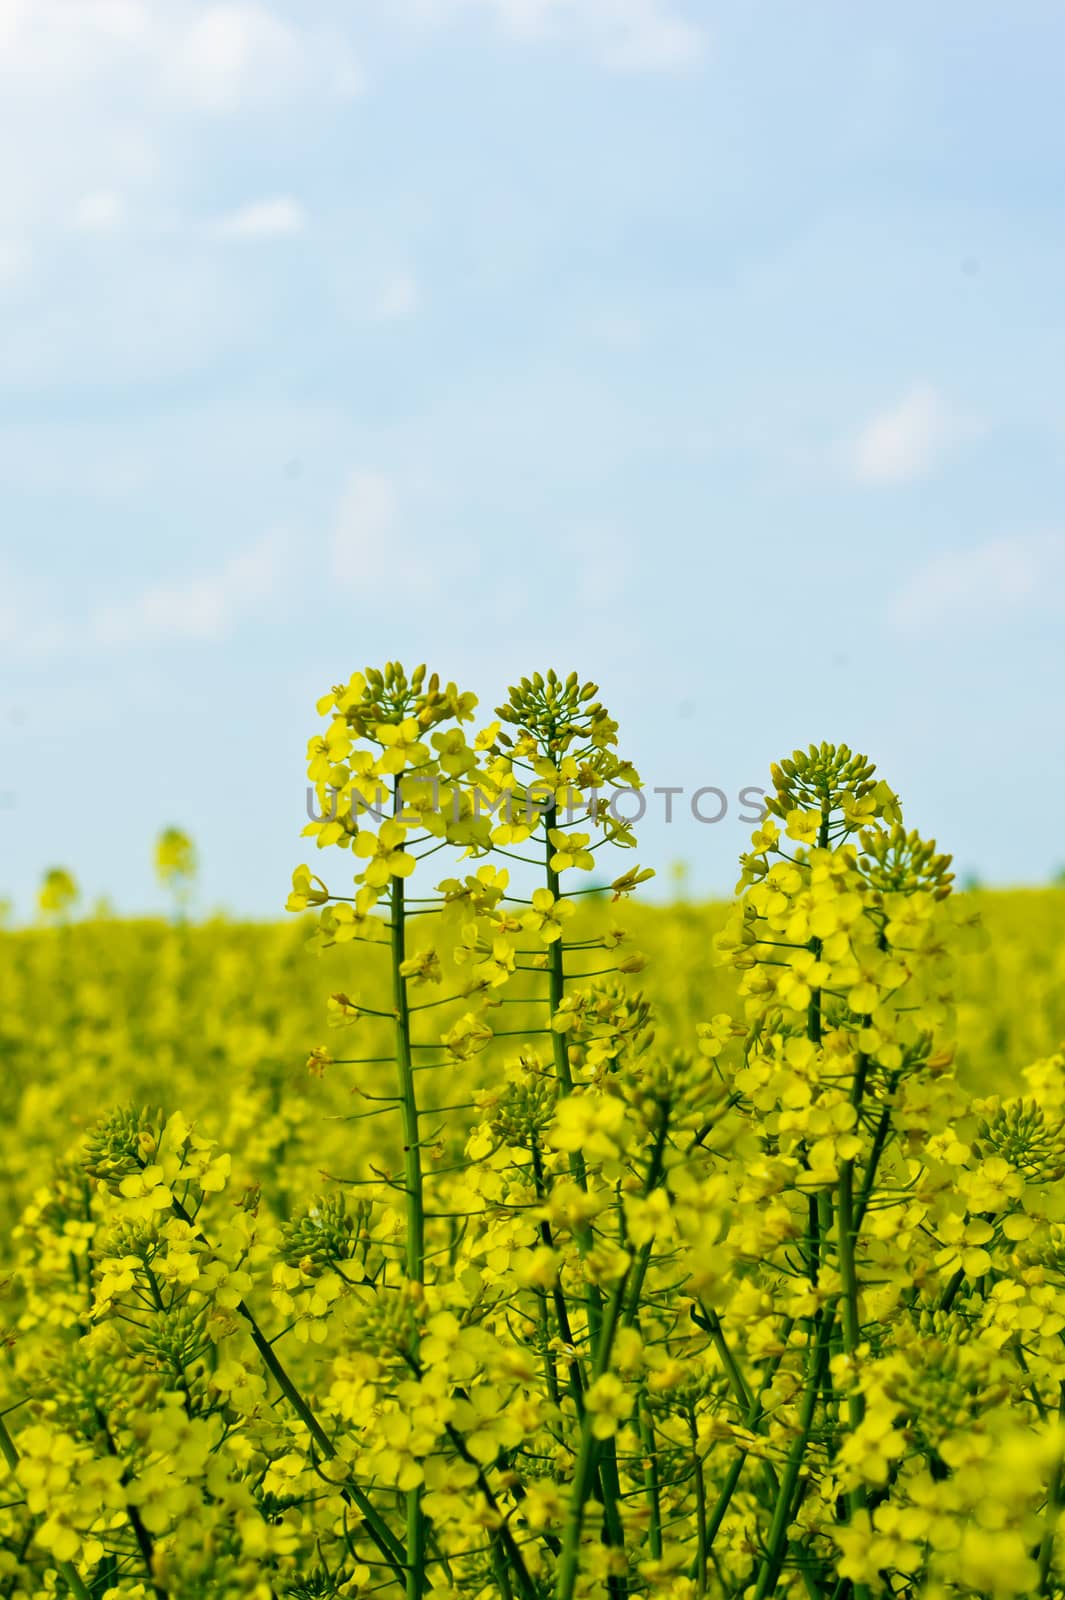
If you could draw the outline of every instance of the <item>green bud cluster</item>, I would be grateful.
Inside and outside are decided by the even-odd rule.
[[[113,1112],[93,1129],[86,1138],[83,1165],[86,1173],[106,1183],[115,1193],[122,1179],[133,1175],[143,1168],[154,1153],[163,1119],[160,1113],[146,1109],[122,1108]]]
[[[808,750],[796,749],[790,758],[771,765],[770,772],[776,793],[766,798],[766,808],[781,819],[795,809],[821,809],[826,813],[839,808],[845,799],[861,799],[875,790],[875,765],[863,755],[851,751],[848,745],[810,744]]]
[[[342,1261],[350,1260],[358,1254],[361,1237],[364,1242],[369,1220],[369,1202],[358,1202],[354,1214],[349,1214],[344,1193],[338,1192],[317,1200],[301,1215],[288,1222],[284,1227],[280,1252],[287,1265],[306,1267],[310,1262],[315,1270],[322,1270]]]
[[[192,1377],[201,1375],[203,1369],[200,1364],[211,1347],[211,1339],[207,1327],[207,1311],[203,1308],[194,1309],[186,1303],[168,1306],[146,1321],[140,1334],[131,1341],[131,1347],[142,1352],[147,1369],[157,1371],[171,1384],[184,1388]]]
[[[950,893],[955,876],[949,870],[953,859],[950,855],[937,853],[934,840],[925,841],[916,831],[908,832],[898,824],[888,831],[863,830],[860,839],[861,848],[860,867],[870,885],[883,893],[910,893],[920,890],[931,891],[938,900]]]
[[[519,735],[532,736],[547,753],[564,754],[576,740],[589,739],[599,747],[616,742],[617,725],[596,697],[599,687],[590,681],[582,685],[575,671],[564,680],[551,668],[545,676],[538,672],[509,688],[507,701],[496,709],[500,718],[517,729]],[[510,735],[501,732],[497,742],[503,748],[509,748],[513,741]]]
[[[989,1117],[980,1119],[973,1153],[983,1159],[993,1156],[1000,1157],[1032,1183],[1058,1182],[1065,1176],[1065,1119],[1049,1120],[1043,1107],[1033,1100],[1023,1099],[1003,1104]]]
[[[531,1073],[520,1081],[506,1084],[489,1122],[492,1131],[502,1143],[524,1149],[542,1145],[544,1133],[554,1119],[558,1098],[558,1086],[552,1075]]]

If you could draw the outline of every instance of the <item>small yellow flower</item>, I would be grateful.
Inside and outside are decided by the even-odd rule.
[[[551,869],[558,873],[571,868],[589,871],[594,867],[594,857],[588,847],[591,835],[582,833],[570,833],[558,828],[551,828],[549,832],[549,839],[554,848],[550,861]]]
[[[383,822],[377,835],[368,830],[360,830],[354,845],[355,855],[369,862],[362,875],[363,883],[372,888],[385,888],[393,876],[403,878],[410,876],[416,865],[415,857],[402,848],[406,835],[406,829],[402,823],[390,818]]]
[[[594,1380],[585,1395],[585,1406],[593,1418],[592,1429],[595,1438],[604,1439],[612,1437],[618,1429],[633,1413],[634,1399],[619,1376],[613,1373],[604,1373]]]
[[[534,890],[532,896],[532,907],[522,915],[521,922],[524,927],[538,935],[544,944],[550,944],[561,938],[565,921],[574,915],[575,909],[571,902],[561,897],[557,899],[549,889],[542,887]]]

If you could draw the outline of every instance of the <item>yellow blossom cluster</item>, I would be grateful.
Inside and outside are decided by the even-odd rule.
[[[608,805],[612,788],[639,787],[594,685],[550,673],[523,680],[477,733],[473,696],[396,664],[355,674],[318,704],[327,725],[308,752],[320,870],[297,867],[288,906],[304,920],[287,930],[91,921],[2,936],[0,1034],[8,1057],[1,1441],[11,1489],[0,1509],[0,1592],[86,1600],[297,1600],[373,1594],[396,1600],[620,1600],[624,1597],[1022,1597],[1061,1594],[1065,1363],[1065,1080],[1061,896],[1001,903],[1006,928],[1039,928],[1025,979],[997,936],[995,897],[954,895],[949,860],[903,824],[898,797],[846,747],[812,746],[774,767],[767,814],[754,833],[732,910],[620,906],[648,873],[605,863],[635,841]]]

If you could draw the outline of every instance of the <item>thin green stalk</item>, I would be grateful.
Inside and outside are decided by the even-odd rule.
[[[706,1308],[700,1301],[700,1313],[696,1314],[694,1307],[691,1313],[693,1320],[710,1332],[713,1345],[724,1368],[735,1400],[742,1414],[746,1414],[751,1408],[751,1396],[741,1372],[724,1336],[724,1332],[718,1313],[712,1308]]]
[[[712,1553],[714,1540],[727,1511],[749,1453],[746,1449],[741,1449],[735,1458],[724,1481],[713,1511],[708,1519],[706,1542],[708,1550]],[[753,1432],[760,1431],[759,1425],[763,1414],[763,1399],[774,1379],[782,1358],[780,1353],[769,1362],[757,1394],[752,1399],[744,1420],[744,1426]],[[774,1492],[778,1491],[777,1478],[770,1463],[764,1459],[763,1465]],[[786,1319],[782,1335],[785,1346],[794,1326],[794,1319]],[[688,1575],[694,1577],[695,1569],[693,1564]]]
[[[854,1161],[849,1159],[841,1162],[837,1190],[837,1258],[841,1284],[841,1323],[843,1350],[852,1359],[861,1341],[861,1328],[858,1311],[858,1282],[856,1256],[858,1227],[855,1221],[854,1196]],[[850,1099],[856,1111],[860,1110],[868,1071],[868,1056],[861,1054],[856,1065]],[[861,1393],[852,1387],[848,1407],[851,1428],[858,1428],[864,1415],[864,1403]],[[846,1497],[851,1515],[865,1506],[864,1490],[857,1488]],[[859,1599],[862,1586],[856,1585],[855,1592]]]
[[[248,1323],[250,1336],[264,1364],[293,1409],[304,1423],[312,1437],[328,1460],[336,1457],[336,1448],[301,1393],[291,1379],[247,1305],[242,1300],[236,1308]],[[388,1563],[397,1572],[403,1569],[406,1559],[404,1551],[363,1490],[356,1485],[340,1492],[350,1499],[366,1522],[369,1532]]]
[[[702,1460],[699,1454],[697,1426],[693,1410],[688,1417],[694,1468],[697,1548],[696,1561],[696,1595],[703,1596],[706,1591],[708,1556],[706,1537],[706,1488]]]
[[[583,1422],[571,1493],[571,1509],[556,1578],[556,1600],[572,1600],[578,1572],[581,1534],[583,1527],[583,1509],[588,1500],[597,1458],[599,1441],[594,1437],[587,1417]]]
[[[705,1542],[707,1548],[711,1549],[737,1487],[748,1454],[747,1450],[741,1450],[733,1459],[706,1525]],[[694,1565],[691,1574],[694,1578],[695,1572]]]
[[[841,1285],[840,1304],[843,1350],[852,1360],[862,1337],[858,1311],[858,1286],[855,1256],[855,1233],[853,1219],[853,1161],[843,1161],[840,1168],[837,1203],[837,1239],[838,1263]],[[848,1407],[850,1426],[853,1431],[860,1426],[864,1415],[864,1402],[861,1393],[854,1385],[854,1375],[852,1371]],[[857,1485],[846,1493],[848,1519],[852,1520],[867,1505],[864,1486]],[[868,1600],[869,1590],[865,1584],[854,1583],[854,1600]]]
[[[891,1116],[891,1100],[898,1087],[900,1073],[893,1073],[888,1081],[886,1099],[874,1135],[865,1176],[855,1210],[854,1226],[856,1231],[860,1229],[871,1199],[877,1169],[890,1132]]]
[[[247,1324],[250,1337],[264,1365],[326,1459],[334,1459],[337,1454],[336,1448],[307,1401],[291,1378],[247,1303],[242,1299],[235,1309]],[[405,1566],[406,1556],[402,1547],[365,1492],[357,1484],[341,1488],[340,1492],[355,1508],[365,1521],[369,1534],[388,1564],[398,1576]],[[171,1208],[175,1215],[194,1229],[196,1237],[210,1248],[207,1236],[181,1202],[172,1196]]]
[[[400,969],[406,958],[405,941],[405,911],[403,897],[403,879],[393,878],[391,953],[395,1026],[395,1047],[403,1125],[407,1212],[406,1271],[411,1283],[422,1283],[424,1278],[425,1242],[425,1224],[419,1117],[415,1089],[410,1038],[410,1016],[406,981]]]
[[[575,1351],[575,1343],[564,1293],[557,1273],[553,1282],[551,1294],[560,1339],[568,1350]],[[574,1353],[567,1360],[567,1370],[570,1390],[578,1418],[583,1416],[584,1390],[579,1357]],[[541,1153],[535,1137],[531,1144],[531,1158],[537,1198],[542,1204],[546,1198],[546,1185]],[[539,1229],[541,1241],[547,1249],[554,1250],[554,1240],[550,1223],[544,1218],[540,1218]]]
[[[619,1508],[620,1484],[614,1440],[606,1440],[598,1454],[598,1467],[608,1541],[620,1547],[623,1537]],[[553,1017],[561,1005],[565,994],[565,940],[561,937],[548,945],[549,1014]],[[565,1036],[550,1028],[553,1058],[557,1078],[563,1094],[569,1095],[574,1088]],[[549,834],[557,824],[557,807],[553,802],[544,817],[546,885],[556,902],[561,896],[560,876],[550,863],[554,850]],[[586,1310],[590,1345],[594,1348],[599,1340],[602,1322],[602,1297],[596,1285],[589,1283]],[[582,1151],[573,1151],[568,1159],[571,1173],[582,1189],[587,1190],[587,1170]],[[581,1253],[586,1253],[593,1243],[589,1228],[583,1227],[575,1232]]]
[[[655,1440],[653,1419],[645,1405],[639,1408],[639,1431],[645,1457],[644,1480],[650,1515],[649,1544],[652,1560],[660,1560],[663,1548],[659,1465]]]
[[[1060,1507],[1060,1498],[1062,1471],[1062,1464],[1059,1458],[1055,1466],[1045,1514],[1046,1524],[1038,1555],[1039,1585],[1038,1595],[1045,1596],[1050,1593],[1053,1573],[1053,1562],[1056,1526]]]
[[[595,1472],[600,1463],[603,1443],[594,1436],[592,1416],[585,1407],[581,1420],[581,1435],[571,1491],[569,1514],[556,1579],[556,1600],[572,1600],[578,1574],[580,1549],[585,1513]],[[605,1373],[620,1317],[629,1275],[629,1268],[616,1284],[599,1333],[592,1372],[592,1383]]]
[[[548,969],[550,1010],[552,1017],[562,1004],[565,990],[564,951],[565,940],[561,937],[548,946]],[[572,1092],[573,1084],[565,1036],[552,1029],[554,1065],[563,1092],[568,1095]],[[545,815],[546,862],[546,885],[556,902],[560,897],[560,876],[550,865],[554,849],[550,839],[550,832],[557,824],[557,807],[553,805]],[[571,1158],[571,1167],[579,1181],[586,1182],[583,1155],[578,1151]]]
[[[759,1402],[752,1398],[742,1375],[724,1336],[724,1330],[717,1312],[711,1308],[705,1308],[700,1301],[701,1312],[691,1311],[693,1322],[710,1332],[712,1341],[724,1368],[738,1409],[748,1427],[755,1429]],[[766,1458],[763,1462],[763,1470],[771,1493],[776,1493],[778,1486],[777,1477],[771,1462]]]
[[[858,1309],[858,1283],[855,1250],[856,1242],[853,1215],[853,1162],[845,1161],[840,1164],[837,1197],[837,1239],[838,1265],[841,1287],[841,1322],[844,1352],[852,1358],[860,1343],[861,1331]],[[863,1411],[860,1395],[852,1395],[850,1412],[852,1427],[861,1423]]]
[[[396,1062],[401,1098],[404,1141],[406,1207],[407,1214],[406,1271],[410,1285],[421,1285],[424,1280],[425,1250],[425,1220],[419,1119],[412,1062],[409,1001],[402,966],[406,959],[406,916],[403,878],[392,877],[390,914],[391,922],[391,957],[395,1027]],[[407,1533],[406,1600],[421,1600],[425,1585],[426,1530],[420,1484],[407,1492]],[[395,804],[397,813],[402,807],[398,777],[395,786]],[[412,1330],[414,1325],[414,1308],[412,1302]]]
[[[775,1590],[786,1553],[788,1530],[793,1502],[801,1468],[810,1436],[825,1363],[827,1358],[834,1314],[829,1310],[822,1318],[818,1338],[810,1347],[805,1384],[799,1415],[799,1429],[786,1460],[774,1509],[766,1551],[758,1575],[753,1600],[768,1600]]]
[[[944,1312],[950,1309],[965,1278],[964,1268],[959,1266],[952,1275],[944,1290],[939,1303],[939,1309]]]
[[[1059,1454],[1054,1464],[1048,1489],[1048,1495],[1045,1515],[1046,1521],[1038,1557],[1039,1583],[1039,1596],[1045,1596],[1050,1592],[1053,1578],[1055,1537],[1058,1515],[1062,1506],[1063,1459]],[[1059,1421],[1065,1416],[1065,1384],[1060,1384]]]
[[[586,1407],[581,1420],[581,1437],[571,1493],[569,1513],[556,1580],[556,1600],[572,1600],[578,1573],[581,1538],[592,1475],[600,1457],[606,1458],[605,1445],[613,1445],[613,1440],[599,1441],[594,1438],[591,1416]],[[631,1262],[616,1284],[600,1326],[595,1348],[592,1383],[607,1371],[614,1340],[619,1324],[631,1325],[638,1307],[630,1303],[627,1315],[623,1316],[631,1281],[640,1269]],[[663,1111],[643,1188],[644,1196],[649,1195],[658,1184],[663,1170],[668,1118]]]
[[[141,1517],[139,1509],[134,1503],[127,1501],[126,1515],[143,1562],[148,1583],[158,1600],[168,1600],[168,1590],[153,1576],[154,1560],[154,1542]],[[102,1431],[108,1454],[115,1459],[120,1459],[118,1450],[105,1417],[98,1408],[94,1408],[97,1422]],[[123,1469],[120,1483],[123,1487],[129,1483],[131,1474],[128,1467]]]

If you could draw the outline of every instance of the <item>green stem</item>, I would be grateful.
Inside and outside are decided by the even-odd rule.
[[[696,1313],[693,1307],[691,1314],[696,1324],[710,1332],[714,1347],[725,1369],[729,1384],[744,1424],[753,1430],[757,1430],[758,1402],[752,1397],[724,1336],[724,1330],[717,1312],[711,1308],[707,1308],[700,1303],[700,1312]],[[766,1458],[763,1462],[763,1470],[771,1493],[776,1493],[778,1486],[777,1477],[771,1462]]]
[[[853,1357],[861,1341],[861,1327],[858,1310],[858,1283],[855,1250],[856,1241],[853,1218],[853,1162],[843,1161],[840,1167],[837,1200],[837,1239],[838,1265],[841,1287],[841,1319],[843,1348],[848,1357]],[[852,1427],[861,1423],[863,1411],[860,1394],[851,1396],[850,1412]]]
[[[858,1225],[855,1217],[854,1196],[854,1161],[849,1159],[841,1162],[837,1190],[837,1256],[841,1285],[841,1315],[843,1350],[852,1358],[861,1340],[861,1328],[858,1312],[858,1282],[856,1260]],[[868,1070],[868,1057],[862,1053],[858,1059],[853,1081],[850,1100],[856,1112],[860,1111]],[[860,1394],[852,1394],[850,1406],[851,1426],[857,1426],[861,1422],[864,1409]],[[872,1179],[875,1173],[875,1161],[879,1159],[879,1150],[875,1148],[871,1155],[868,1177]]]
[[[843,1350],[852,1362],[848,1408],[850,1427],[852,1431],[860,1427],[864,1414],[864,1399],[856,1384],[856,1375],[853,1370],[853,1358],[861,1340],[861,1329],[858,1312],[858,1285],[855,1255],[855,1233],[853,1221],[853,1162],[847,1160],[841,1164],[837,1205],[837,1237],[838,1263],[841,1285],[841,1317]],[[860,1483],[846,1493],[848,1520],[852,1520],[866,1505],[866,1490]],[[865,1584],[854,1583],[854,1600],[868,1600],[869,1590]]]
[[[552,1017],[561,1005],[565,994],[564,939],[560,937],[548,946],[548,969],[550,1010]],[[557,1077],[564,1094],[570,1094],[574,1090],[565,1036],[552,1029],[553,1056]],[[545,816],[546,862],[546,885],[556,902],[561,898],[559,874],[550,864],[554,849],[550,839],[550,832],[557,824],[557,808],[553,805]],[[584,1182],[585,1167],[582,1153],[578,1151],[571,1158],[571,1167],[580,1182]]]
[[[585,1513],[595,1472],[603,1451],[602,1444],[614,1441],[600,1441],[594,1436],[592,1415],[585,1406],[581,1421],[581,1431],[562,1552],[556,1578],[556,1600],[572,1600],[578,1574],[580,1549]],[[604,1319],[600,1327],[592,1371],[592,1383],[604,1374],[608,1366],[614,1338],[619,1323],[631,1266],[616,1284]],[[606,1499],[605,1475],[600,1467],[600,1477]]]
[[[396,1058],[403,1122],[407,1226],[406,1249],[406,1273],[411,1286],[424,1283],[425,1249],[425,1222],[419,1118],[412,1061],[409,1000],[402,966],[406,959],[406,916],[403,879],[396,875],[392,880],[390,913],[391,925],[391,955]],[[407,1492],[407,1535],[406,1600],[421,1600],[425,1585],[426,1531],[420,1484]],[[395,811],[403,809],[398,777],[394,789]],[[411,1308],[412,1338],[415,1332],[414,1304]]]
[[[890,1131],[892,1106],[891,1101],[897,1089],[901,1074],[895,1072],[889,1079],[882,1111],[877,1123],[864,1180],[855,1211],[855,1230],[860,1229],[871,1199],[877,1170]]]
[[[1046,1525],[1040,1547],[1038,1560],[1039,1580],[1039,1595],[1044,1596],[1049,1593],[1053,1571],[1053,1559],[1057,1516],[1060,1510],[1060,1495],[1062,1471],[1060,1458],[1055,1466],[1045,1514]]]
[[[1062,1506],[1062,1488],[1063,1462],[1060,1454],[1054,1463],[1048,1488],[1047,1504],[1045,1514],[1046,1521],[1038,1557],[1039,1583],[1039,1596],[1045,1596],[1050,1592],[1054,1567],[1054,1551],[1057,1516]],[[1059,1421],[1065,1412],[1065,1383],[1060,1388]]]
[[[248,1323],[250,1336],[261,1358],[280,1389],[327,1459],[336,1458],[336,1448],[282,1364],[245,1302],[241,1301],[236,1308]],[[356,1486],[341,1492],[350,1499],[365,1521],[371,1536],[390,1566],[398,1572],[405,1563],[405,1553],[362,1489]]]
[[[559,1561],[556,1582],[556,1600],[571,1600],[577,1580],[584,1507],[589,1497],[595,1467],[599,1441],[595,1439],[587,1415],[583,1421],[571,1493],[571,1511],[567,1524],[562,1554]]]
[[[645,1406],[641,1406],[639,1414],[639,1430],[645,1458],[644,1479],[650,1514],[649,1543],[652,1560],[659,1560],[663,1554],[660,1479],[653,1419]]]
[[[578,1574],[580,1547],[585,1511],[594,1470],[600,1455],[606,1460],[606,1446],[613,1446],[612,1438],[602,1442],[594,1439],[592,1414],[585,1408],[581,1421],[581,1435],[563,1546],[556,1579],[556,1600],[572,1600]],[[600,1326],[595,1348],[592,1383],[607,1371],[615,1336],[620,1322],[630,1326],[639,1307],[632,1302],[624,1319],[623,1314],[631,1280],[639,1273],[639,1267],[631,1262],[616,1284]],[[663,1108],[643,1188],[645,1198],[656,1188],[662,1176],[669,1118]],[[605,1472],[601,1466],[600,1474],[606,1500],[607,1483]],[[614,1470],[616,1474],[616,1455],[612,1455]],[[619,1542],[612,1533],[610,1543]]]
[[[263,1363],[325,1457],[333,1460],[337,1454],[336,1448],[308,1403],[289,1375],[247,1303],[242,1299],[235,1309],[247,1324],[250,1337]],[[357,1484],[341,1488],[341,1495],[352,1504],[365,1521],[369,1533],[387,1563],[398,1575],[406,1564],[405,1552],[364,1491]],[[172,1197],[171,1208],[175,1215],[190,1226],[198,1239],[210,1248],[208,1238],[181,1202]]]
[[[153,1576],[154,1562],[154,1542],[143,1521],[138,1506],[127,1500],[126,1514],[145,1568],[148,1583],[158,1600],[168,1600],[168,1590]],[[120,1461],[119,1453],[105,1416],[95,1407],[96,1420],[102,1432],[109,1456]],[[130,1482],[131,1470],[125,1466],[119,1483],[124,1487]]]
[[[620,1546],[624,1540],[619,1508],[620,1484],[614,1440],[609,1438],[595,1454],[597,1459],[608,1543]],[[565,940],[561,937],[548,946],[549,1014],[553,1018],[565,996]],[[565,1036],[551,1028],[553,1059],[557,1078],[563,1095],[571,1094],[574,1087]],[[552,804],[544,816],[546,886],[556,902],[561,898],[560,876],[550,863],[554,848],[550,838],[550,831],[557,826],[557,806]],[[596,1284],[589,1284],[586,1302],[586,1312],[590,1345],[594,1349],[599,1341],[602,1323],[602,1298]],[[587,1169],[582,1151],[573,1151],[569,1157],[570,1172],[583,1191],[587,1189]],[[594,1242],[590,1229],[585,1225],[573,1231],[582,1255],[587,1254]],[[614,1593],[619,1586],[614,1582],[610,1588]]]
[[[712,1552],[715,1539],[736,1489],[749,1452],[741,1448],[731,1464],[707,1524],[706,1544],[708,1551]],[[772,1383],[783,1357],[783,1351],[770,1361],[757,1394],[752,1399],[744,1420],[744,1426],[753,1432],[760,1432],[764,1397]],[[774,1470],[768,1460],[763,1460],[765,1475],[775,1493],[780,1491]],[[792,1319],[787,1319],[781,1335],[785,1348],[794,1324]],[[694,1563],[688,1575],[695,1578]]]
[[[785,1464],[776,1501],[766,1550],[759,1572],[753,1600],[768,1600],[775,1590],[786,1552],[788,1530],[797,1483],[812,1429],[815,1411],[828,1352],[834,1313],[828,1310],[822,1318],[818,1338],[810,1346],[806,1377],[798,1421],[798,1431]]]
[[[741,1450],[733,1459],[719,1493],[713,1511],[708,1519],[704,1543],[711,1549],[737,1487],[748,1454],[747,1450]],[[694,1564],[691,1570],[691,1577],[695,1575]]]
[[[393,883],[391,948],[395,1026],[395,1045],[403,1126],[407,1215],[406,1267],[409,1282],[420,1284],[424,1281],[425,1244],[425,1225],[419,1115],[416,1098],[410,1037],[410,1017],[406,981],[400,969],[405,959],[405,914],[402,879],[394,878]]]
[[[697,1427],[693,1411],[688,1417],[694,1468],[696,1525],[697,1543],[696,1568],[696,1592],[699,1597],[705,1595],[707,1576],[706,1509],[706,1488],[702,1460],[699,1454]]]

